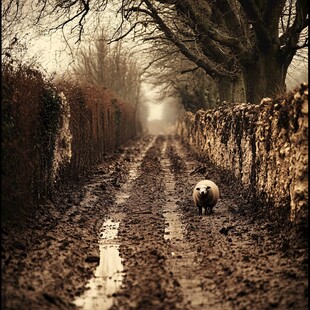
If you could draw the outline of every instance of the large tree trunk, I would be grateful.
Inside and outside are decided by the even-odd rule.
[[[229,102],[246,102],[246,98],[245,85],[243,80],[240,76],[240,78],[241,79],[232,81],[231,78],[222,78],[217,82],[220,100],[220,102],[226,101]]]
[[[251,65],[247,65],[244,69],[244,79],[247,102],[254,103],[260,102],[262,98],[267,97],[273,97],[285,91],[286,90],[285,83],[285,78],[287,70],[287,66],[279,62],[278,57],[267,54],[261,54]]]
[[[265,97],[274,97],[286,91],[285,78],[287,71],[287,65],[280,63],[279,58],[273,55],[267,54],[261,54],[256,60],[244,66],[243,76],[233,82],[230,78],[222,78],[217,82],[219,91],[220,101],[235,102],[258,103]]]

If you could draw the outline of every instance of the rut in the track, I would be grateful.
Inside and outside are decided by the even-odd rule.
[[[138,176],[138,171],[148,149],[154,144],[155,138],[153,138],[140,149],[140,152],[128,166],[128,175],[125,183],[123,183],[117,191],[115,197],[115,203],[109,208],[109,212],[100,230],[99,243],[100,257],[99,264],[96,269],[93,276],[86,286],[86,290],[84,294],[78,297],[73,303],[83,310],[100,310],[109,309],[114,303],[113,295],[118,292],[122,283],[124,274],[122,261],[119,252],[118,228],[125,215],[122,211],[121,205],[128,199],[131,193],[133,183]],[[121,157],[127,156],[124,152]]]
[[[139,175],[133,183],[130,194],[127,200],[120,206],[125,215],[119,227],[120,252],[124,262],[124,266],[125,276],[123,282],[123,288],[116,294],[116,302],[115,309],[177,309],[176,305],[181,298],[179,291],[178,285],[174,280],[166,267],[166,258],[168,254],[168,249],[164,239],[165,225],[163,214],[163,208],[166,199],[164,191],[165,191],[164,178],[160,162],[161,158],[161,148],[163,140],[159,137],[153,146],[147,151],[139,169]]]
[[[168,146],[166,152],[166,157],[169,158],[169,168],[171,177],[174,179],[174,187],[173,195],[175,196],[177,211],[183,223],[183,240],[174,240],[171,244],[172,249],[178,252],[178,259],[170,262],[170,267],[174,270],[174,274],[180,283],[182,288],[184,298],[184,302],[189,309],[232,309],[228,302],[223,300],[221,292],[216,284],[216,277],[214,277],[214,266],[209,267],[208,276],[205,277],[206,270],[202,271],[202,261],[208,258],[200,255],[201,248],[198,246],[200,238],[204,238],[206,232],[194,224],[195,222],[204,223],[208,226],[211,226],[213,221],[218,219],[221,220],[226,209],[225,205],[220,201],[216,207],[215,215],[201,217],[197,215],[198,211],[194,206],[192,199],[192,192],[194,187],[197,182],[206,176],[192,174],[198,166],[197,160],[187,154],[186,151],[179,141],[170,137],[168,140]],[[189,231],[195,234],[196,240],[189,238]],[[184,213],[185,209],[180,207],[186,205],[186,210],[189,214]],[[221,235],[218,231],[214,230],[213,233]],[[220,180],[213,179],[217,184]]]
[[[185,184],[181,187],[176,183],[177,175],[173,175],[172,159],[172,150],[174,146],[170,139],[168,144],[166,140],[164,146],[162,153],[162,158],[161,162],[163,167],[164,179],[166,186],[166,196],[167,201],[164,215],[168,226],[167,230],[169,234],[166,238],[170,254],[167,258],[167,266],[182,289],[184,307],[188,309],[213,309],[209,308],[216,303],[215,295],[207,292],[203,292],[202,287],[203,282],[199,274],[199,267],[196,258],[196,253],[192,251],[192,246],[185,237],[186,224],[181,224],[181,218],[182,214],[180,209],[178,208],[178,204],[182,198],[180,194],[184,188]],[[182,172],[189,175],[190,171],[189,165],[182,164]],[[213,281],[210,280],[209,286],[214,285]],[[188,191],[191,192],[191,187],[187,187]],[[196,211],[193,207],[193,212]],[[177,142],[173,140],[174,144]]]

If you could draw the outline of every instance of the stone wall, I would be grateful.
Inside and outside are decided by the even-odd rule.
[[[197,154],[206,158],[219,167],[229,171],[250,191],[276,208],[290,207],[290,216],[292,221],[296,222],[303,221],[307,218],[308,210],[308,84],[302,84],[299,90],[294,93],[288,94],[284,97],[275,99],[265,98],[258,104],[236,104],[229,106],[224,106],[215,110],[200,110],[195,114],[187,112],[177,125],[177,133],[185,144],[189,145]]]

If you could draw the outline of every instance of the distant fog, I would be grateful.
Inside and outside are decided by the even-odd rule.
[[[146,101],[140,110],[141,119],[144,131],[153,134],[173,134],[175,129],[175,124],[178,118],[184,113],[184,109],[177,98],[169,97],[155,103],[150,104]]]

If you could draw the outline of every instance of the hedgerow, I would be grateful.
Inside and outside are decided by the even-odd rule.
[[[33,68],[21,65],[14,68],[10,65],[2,65],[2,109],[1,180],[2,185],[1,198],[2,205],[1,212],[3,221],[13,215],[28,215],[33,213],[37,204],[52,196],[56,188],[64,183],[73,182],[88,173],[92,167],[104,160],[104,156],[114,150],[122,144],[136,136],[136,126],[135,115],[133,107],[118,99],[114,94],[99,86],[80,84],[71,81],[51,82],[39,71]]]

